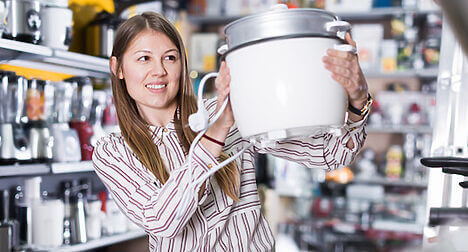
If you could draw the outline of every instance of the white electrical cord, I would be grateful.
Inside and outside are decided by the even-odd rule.
[[[234,160],[242,154],[255,144],[251,142],[240,151],[231,157],[222,162],[216,166],[212,167],[210,170],[195,181],[193,181],[192,166],[194,149],[208,129],[221,115],[224,111],[227,105],[229,97],[227,97],[218,111],[213,118],[211,122],[209,122],[209,114],[204,106],[203,99],[203,92],[206,81],[210,78],[218,76],[218,73],[210,73],[205,75],[200,82],[198,93],[198,109],[197,113],[193,114],[189,117],[189,124],[192,130],[200,133],[195,138],[190,147],[188,157],[188,169],[190,181],[188,186],[183,190],[183,195],[181,201],[181,207],[176,208],[176,219],[180,219],[185,213],[184,211],[187,209],[191,199],[197,195],[203,181],[204,181],[211,176],[217,171]]]

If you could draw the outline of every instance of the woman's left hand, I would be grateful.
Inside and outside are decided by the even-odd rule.
[[[348,95],[349,101],[354,108],[363,108],[367,101],[368,87],[359,64],[357,53],[341,51],[332,49],[327,49],[327,55],[322,58],[326,68],[332,72],[332,78],[344,87]],[[351,38],[350,33],[346,33],[345,40],[352,46],[356,47],[356,42]]]

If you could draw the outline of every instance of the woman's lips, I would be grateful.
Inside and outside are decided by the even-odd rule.
[[[149,91],[159,93],[159,92],[163,92],[167,86],[167,84],[162,84],[163,83],[159,84],[146,84],[145,86]]]

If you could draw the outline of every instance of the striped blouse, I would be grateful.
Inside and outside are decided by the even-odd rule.
[[[191,173],[194,181],[219,162],[200,144],[195,147],[192,170],[188,170],[188,163],[178,138],[172,121],[164,127],[150,127],[154,141],[166,166],[171,175],[164,185],[140,162],[119,133],[113,133],[99,140],[94,150],[93,161],[96,172],[112,195],[119,208],[128,218],[146,231],[149,236],[149,251],[273,251],[275,242],[267,221],[260,210],[261,206],[258,195],[255,176],[254,152],[266,153],[297,162],[309,168],[320,168],[331,170],[351,163],[363,144],[366,134],[364,129],[366,118],[356,123],[348,122],[344,129],[344,133],[339,137],[326,133],[305,139],[279,141],[272,147],[252,146],[236,160],[240,173],[240,200],[236,203],[222,191],[215,178],[211,177],[206,182],[203,194],[199,201],[197,193],[193,193],[190,203],[185,206],[180,204],[184,189],[188,187]],[[249,141],[242,139],[235,125],[228,134],[223,151],[229,155],[236,153]],[[212,116],[216,106],[216,98],[204,103]],[[185,207],[183,218],[177,219],[175,208]],[[350,149],[345,146],[350,137],[354,142],[354,148]]]

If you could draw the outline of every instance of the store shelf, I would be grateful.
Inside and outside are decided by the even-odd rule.
[[[366,12],[357,12],[337,11],[336,14],[346,21],[346,19],[363,20],[380,19],[395,15],[400,15],[406,13],[416,13],[422,15],[432,13],[441,13],[441,10],[428,10],[410,9],[398,7],[387,7],[383,8],[374,8]]]
[[[0,63],[23,67],[74,75],[85,76],[89,76],[101,78],[105,78],[109,77],[109,64],[107,59],[76,53],[50,48],[43,46],[6,39],[0,39]]]
[[[211,25],[220,24],[226,24],[243,17],[245,17],[241,15],[237,16],[201,16],[203,15],[198,16],[190,15],[192,16],[188,16],[188,20],[190,23],[199,25],[204,24],[213,24]]]
[[[340,11],[334,12],[342,19],[347,20],[351,19],[358,20],[368,20],[385,18],[393,15],[397,15],[407,13],[427,14],[430,13],[441,13],[441,10],[421,10],[415,9],[393,8],[375,8],[368,11],[363,12],[359,11],[353,12]],[[199,16],[193,15],[189,15],[187,20],[193,24],[199,24],[197,25],[206,24],[226,24],[240,18],[241,18],[247,15],[226,16],[222,15],[218,16],[205,16],[201,15]]]
[[[52,163],[51,166],[51,172],[54,174],[70,173],[85,172],[89,172],[94,171],[92,161],[83,161],[79,162],[72,162],[56,163]]]
[[[366,78],[437,78],[438,74],[438,69],[436,68],[428,68],[430,69],[412,70],[399,71],[388,73],[384,73],[376,71],[364,71],[364,74]]]
[[[44,164],[16,164],[14,165],[0,166],[0,177],[18,176],[37,175],[42,175],[50,173],[50,168],[48,165]]]
[[[415,182],[411,181],[407,181],[399,179],[377,178],[379,177],[375,178],[364,179],[360,178],[354,178],[352,182],[352,183],[363,184],[375,184],[387,186],[410,187],[421,188],[425,188],[427,187],[427,183]]]
[[[419,126],[406,125],[396,126],[382,126],[368,125],[365,130],[369,133],[399,133],[403,134],[408,133],[416,133],[427,134],[431,134],[433,130],[432,127],[428,126],[419,125]]]
[[[81,161],[79,162],[66,162],[62,163],[40,164],[24,164],[4,165],[0,165],[0,177],[24,176],[27,175],[46,175],[51,173],[54,174],[75,173],[84,172],[93,172],[94,168],[92,162],[93,161]]]
[[[118,243],[143,237],[147,235],[143,230],[136,230],[125,233],[106,237],[96,240],[92,240],[86,243],[67,246],[63,246],[55,249],[52,251],[63,252],[86,251]]]

